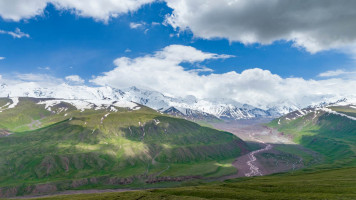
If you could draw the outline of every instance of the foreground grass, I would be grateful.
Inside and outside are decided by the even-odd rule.
[[[268,200],[291,199],[301,199],[305,200],[312,199],[356,199],[356,168],[348,168],[344,169],[339,169],[327,170],[316,172],[301,171],[294,174],[289,173],[262,177],[236,179],[221,183],[215,183],[207,185],[186,187],[167,189],[157,189],[142,191],[123,192],[74,195],[69,195],[55,196],[43,198],[38,198],[44,200],[49,199],[60,200],[65,199],[82,200],[86,199],[90,200],[95,199],[99,200],[134,199],[258,199]]]

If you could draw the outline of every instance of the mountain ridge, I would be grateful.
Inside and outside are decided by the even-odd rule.
[[[64,83],[59,85],[44,87],[37,83],[27,82],[12,85],[0,84],[0,97],[23,97],[46,98],[52,98],[66,100],[79,100],[88,101],[94,104],[99,101],[108,100],[130,103],[128,102],[132,102],[146,106],[163,113],[168,113],[173,108],[178,111],[180,117],[193,120],[203,120],[207,121],[216,119],[219,120],[234,120],[260,118],[275,118],[283,115],[304,108],[294,104],[289,101],[281,102],[275,105],[267,106],[265,109],[242,103],[229,99],[220,98],[210,99],[199,99],[191,95],[184,97],[173,97],[167,96],[159,92],[150,90],[140,89],[134,86],[126,89],[118,89],[107,86],[99,87],[93,87],[82,85],[71,85]],[[327,105],[334,101],[330,99],[328,102],[323,101],[310,105]]]

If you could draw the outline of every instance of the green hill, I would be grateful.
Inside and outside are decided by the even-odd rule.
[[[235,173],[236,169],[231,164],[233,159],[240,155],[241,148],[247,148],[244,142],[232,134],[201,126],[195,123],[185,120],[167,116],[143,106],[137,110],[110,106],[106,109],[77,110],[73,105],[63,102],[48,109],[43,104],[37,104],[45,99],[21,98],[19,102],[14,108],[4,109],[0,113],[0,187],[0,196],[8,196],[49,192],[71,189],[96,188],[141,187],[158,182],[168,182],[172,183],[187,180],[201,179]],[[10,99],[0,99],[0,107],[12,103]]]
[[[280,131],[292,137],[294,141],[323,155],[324,155],[324,164],[318,167],[326,168],[335,167],[339,167],[356,166],[356,121],[353,117],[356,113],[356,109],[351,106],[331,106],[326,109],[305,109],[301,111],[296,111],[273,121],[269,125],[276,128]]]

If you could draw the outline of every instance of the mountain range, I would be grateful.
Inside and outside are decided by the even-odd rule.
[[[257,107],[229,99],[220,98],[210,99],[199,99],[193,96],[179,97],[170,97],[159,92],[133,87],[122,89],[118,89],[107,86],[105,87],[92,87],[80,85],[70,85],[65,83],[53,86],[42,86],[37,83],[31,82],[25,82],[16,84],[10,85],[4,83],[0,85],[0,97],[24,97],[47,98],[53,98],[65,100],[79,100],[88,104],[96,105],[103,101],[119,102],[126,104],[133,102],[149,107],[157,111],[195,121],[200,120],[210,121],[219,120],[231,120],[261,118],[275,118],[296,110],[303,108],[304,106],[293,103],[289,101],[279,102],[278,104],[261,107]],[[329,104],[334,99],[326,100],[324,99],[312,105],[318,105]]]

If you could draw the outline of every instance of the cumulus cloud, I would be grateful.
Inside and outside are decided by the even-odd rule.
[[[0,16],[6,20],[19,21],[23,19],[28,19],[37,16],[43,15],[45,9],[48,3],[52,3],[57,9],[62,10],[69,10],[79,16],[86,17],[91,17],[97,20],[107,22],[110,18],[114,18],[121,14],[135,11],[145,4],[153,2],[155,0],[99,0],[101,1],[95,0],[43,0],[0,0]]]
[[[344,0],[315,0],[311,1],[307,0],[275,0],[271,1],[261,0],[193,0],[182,0],[178,1],[174,0],[166,0],[168,6],[173,9],[173,13],[166,18],[166,23],[171,25],[175,28],[182,30],[191,30],[196,37],[209,39],[214,38],[226,38],[231,41],[237,41],[246,44],[252,44],[257,43],[267,45],[279,40],[283,40],[292,42],[294,46],[304,48],[311,53],[315,53],[324,50],[347,47],[351,44],[356,44],[356,30],[354,26],[356,19],[356,13],[354,9],[356,6],[356,1]]]
[[[273,105],[285,102],[291,102],[301,106],[306,106],[311,103],[318,102],[322,99],[332,97],[336,99],[356,94],[355,88],[356,80],[333,79],[321,80],[306,80],[302,78],[283,78],[266,70],[257,68],[245,70],[240,73],[233,71],[221,74],[210,73],[206,74],[200,74],[195,70],[186,69],[180,64],[187,62],[195,64],[199,66],[200,62],[211,59],[216,59],[227,58],[231,56],[203,52],[192,47],[177,45],[171,45],[153,54],[132,59],[125,57],[118,58],[114,62],[116,68],[97,77],[90,81],[99,85],[107,85],[118,88],[123,88],[133,86],[159,91],[167,95],[174,96],[181,96],[193,95],[199,98],[226,98],[264,108],[268,105]]]
[[[6,58],[4,57],[0,57],[0,60],[4,60]]]
[[[65,79],[69,82],[75,84],[83,84],[85,82],[82,78],[77,75],[69,75],[71,76],[66,76]]]
[[[47,0],[33,0],[29,1],[25,0],[3,0],[1,1],[0,2],[0,15],[3,19],[8,20],[18,21],[22,19],[26,19],[43,14],[43,11],[47,4]]]
[[[28,34],[23,32],[18,28],[16,28],[15,31],[10,31],[0,30],[0,34],[7,34],[13,37],[14,38],[20,38],[24,37],[28,38],[31,36]]]
[[[120,88],[133,86],[133,85],[144,88],[153,89],[167,93],[178,95],[186,95],[186,93],[190,93],[199,87],[198,83],[193,79],[197,72],[187,71],[181,66],[179,64],[184,62],[193,63],[201,62],[208,59],[222,59],[232,57],[229,55],[219,55],[212,53],[206,53],[189,46],[175,45],[170,45],[152,55],[148,55],[143,57],[139,57],[135,59],[131,59],[126,57],[122,57],[115,60],[114,64],[118,67],[111,71],[104,73],[105,74],[90,81],[100,85],[107,85],[116,86]],[[172,84],[178,84],[182,87],[181,89],[172,87]],[[186,91],[184,90],[190,87],[193,89]]]

